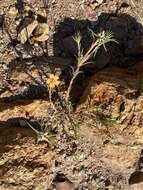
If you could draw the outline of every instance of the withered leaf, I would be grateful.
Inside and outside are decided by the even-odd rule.
[[[36,12],[36,14],[42,16],[42,17],[46,17],[47,16],[46,13],[45,9],[38,9]]]
[[[34,34],[32,38],[32,41],[38,42],[42,42],[46,41],[49,37],[49,28],[48,24],[44,23],[39,23],[35,30]]]
[[[32,35],[32,33],[38,25],[38,21],[36,20],[33,21],[33,22],[29,24],[21,30],[19,34],[18,33],[18,38],[23,45]]]
[[[8,12],[8,16],[12,17],[16,17],[18,13],[18,11],[15,6],[11,6]]]

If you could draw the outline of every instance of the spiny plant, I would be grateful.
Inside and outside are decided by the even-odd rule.
[[[113,38],[113,34],[110,32],[103,32],[97,35],[92,31],[93,41],[89,49],[86,53],[83,53],[83,50],[81,46],[81,42],[82,38],[80,33],[78,32],[74,38],[75,41],[77,45],[77,64],[75,70],[73,70],[73,75],[69,85],[68,88],[66,96],[65,103],[62,100],[62,110],[65,116],[66,116],[66,121],[67,119],[73,128],[75,135],[76,137],[77,135],[77,124],[73,119],[71,116],[69,106],[70,98],[70,94],[74,81],[81,72],[81,67],[87,65],[85,64],[90,64],[89,60],[91,57],[96,55],[98,49],[102,46],[103,46],[106,52],[106,48],[105,44],[112,41],[112,42],[116,42],[117,41]],[[47,85],[49,92],[49,97],[52,107],[54,110],[54,116],[56,117],[58,110],[52,100],[52,96],[54,91],[58,88],[59,84],[60,84],[59,77],[53,74],[50,74],[48,79],[47,81]]]
[[[95,56],[98,50],[101,46],[103,46],[106,52],[106,46],[104,45],[110,42],[116,42],[117,44],[117,41],[115,40],[113,35],[112,32],[107,31],[107,32],[104,31],[98,34],[96,34],[92,31],[91,31],[93,39],[93,41],[89,49],[84,55],[83,50],[81,47],[81,42],[82,38],[80,32],[78,32],[74,38],[75,41],[77,45],[77,56],[76,58],[77,62],[76,67],[73,71],[73,75],[67,90],[66,101],[67,102],[68,102],[70,98],[70,94],[72,89],[73,84],[75,80],[80,73],[82,73],[81,68],[82,67],[88,64],[90,64],[89,59],[93,56]]]

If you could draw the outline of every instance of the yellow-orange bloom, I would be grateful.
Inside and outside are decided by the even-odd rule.
[[[53,89],[60,84],[59,77],[53,74],[50,74],[48,80],[47,79],[47,83],[49,87],[49,88]]]

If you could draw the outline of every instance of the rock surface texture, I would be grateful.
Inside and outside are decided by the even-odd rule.
[[[143,69],[143,62],[141,62],[131,67],[126,69],[114,68],[107,68],[103,70],[96,73],[89,81],[89,83],[80,101],[80,108],[89,108],[102,107],[103,111],[104,112],[109,116],[117,120],[119,124],[126,125],[124,126],[129,126],[141,128],[143,125]]]

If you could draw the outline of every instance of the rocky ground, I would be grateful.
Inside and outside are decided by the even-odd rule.
[[[143,137],[143,42],[143,19],[142,0],[95,0],[58,0],[40,1],[30,0],[24,1],[20,0],[14,1],[8,1],[0,0],[0,132],[1,136],[0,141],[0,189],[5,190],[81,190],[143,190],[143,153],[142,149]],[[109,30],[113,32],[115,39],[119,42],[107,45],[107,51],[101,48],[97,53],[96,57],[92,59],[92,63],[83,68],[83,73],[77,79],[72,89],[71,98],[74,107],[65,104],[65,96],[68,84],[71,78],[71,69],[75,64],[75,56],[77,52],[77,48],[73,36],[80,31],[82,38],[82,45],[85,51],[91,46],[90,29],[97,33],[105,30]],[[59,76],[61,83],[52,98],[53,105],[49,98],[49,93],[46,83],[49,73],[54,73]],[[25,35],[25,27],[28,27]]]

